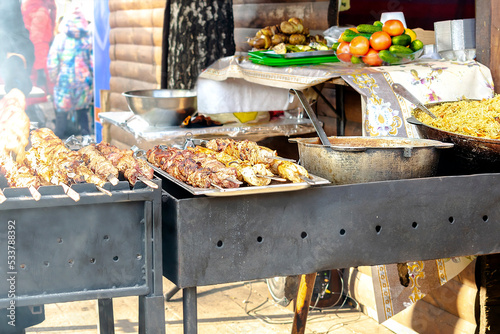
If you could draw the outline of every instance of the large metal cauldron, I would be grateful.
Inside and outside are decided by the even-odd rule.
[[[430,140],[409,138],[379,137],[327,137],[332,146],[322,145],[318,138],[294,138],[289,141],[297,143],[301,164],[311,173],[327,179],[335,184],[348,184],[378,181],[428,177],[436,174],[441,150],[445,148],[451,148],[453,144]]]

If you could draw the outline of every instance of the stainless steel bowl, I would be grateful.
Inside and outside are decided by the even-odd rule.
[[[130,110],[153,126],[160,127],[179,126],[185,118],[191,115],[196,111],[197,105],[197,100],[196,91],[186,90],[150,89],[152,90],[142,90],[130,91],[122,93],[126,98]]]

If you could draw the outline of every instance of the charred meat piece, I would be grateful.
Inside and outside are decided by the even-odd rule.
[[[96,149],[107,159],[111,162],[130,184],[134,186],[138,179],[138,178],[143,177],[150,180],[153,178],[154,172],[152,168],[148,165],[146,161],[140,159],[136,159],[133,155],[133,151],[129,150],[123,150],[111,144],[102,142],[96,145]]]

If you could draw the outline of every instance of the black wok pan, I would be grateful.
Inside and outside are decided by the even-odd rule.
[[[444,142],[453,143],[454,147],[443,154],[441,160],[443,164],[441,169],[444,173],[457,174],[484,173],[493,173],[500,172],[500,140],[470,136],[446,131],[425,124],[421,122],[414,117],[409,117],[406,121],[416,126],[418,132],[421,138],[436,140]],[[431,107],[437,104],[428,104],[427,107]]]

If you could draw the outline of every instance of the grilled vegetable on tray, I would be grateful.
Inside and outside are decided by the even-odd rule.
[[[256,50],[273,50],[277,53],[296,52],[326,50],[331,50],[327,46],[327,40],[321,35],[310,36],[309,29],[303,25],[302,19],[294,17],[273,26],[268,26],[258,31],[254,37],[248,39],[247,42],[250,46]]]

